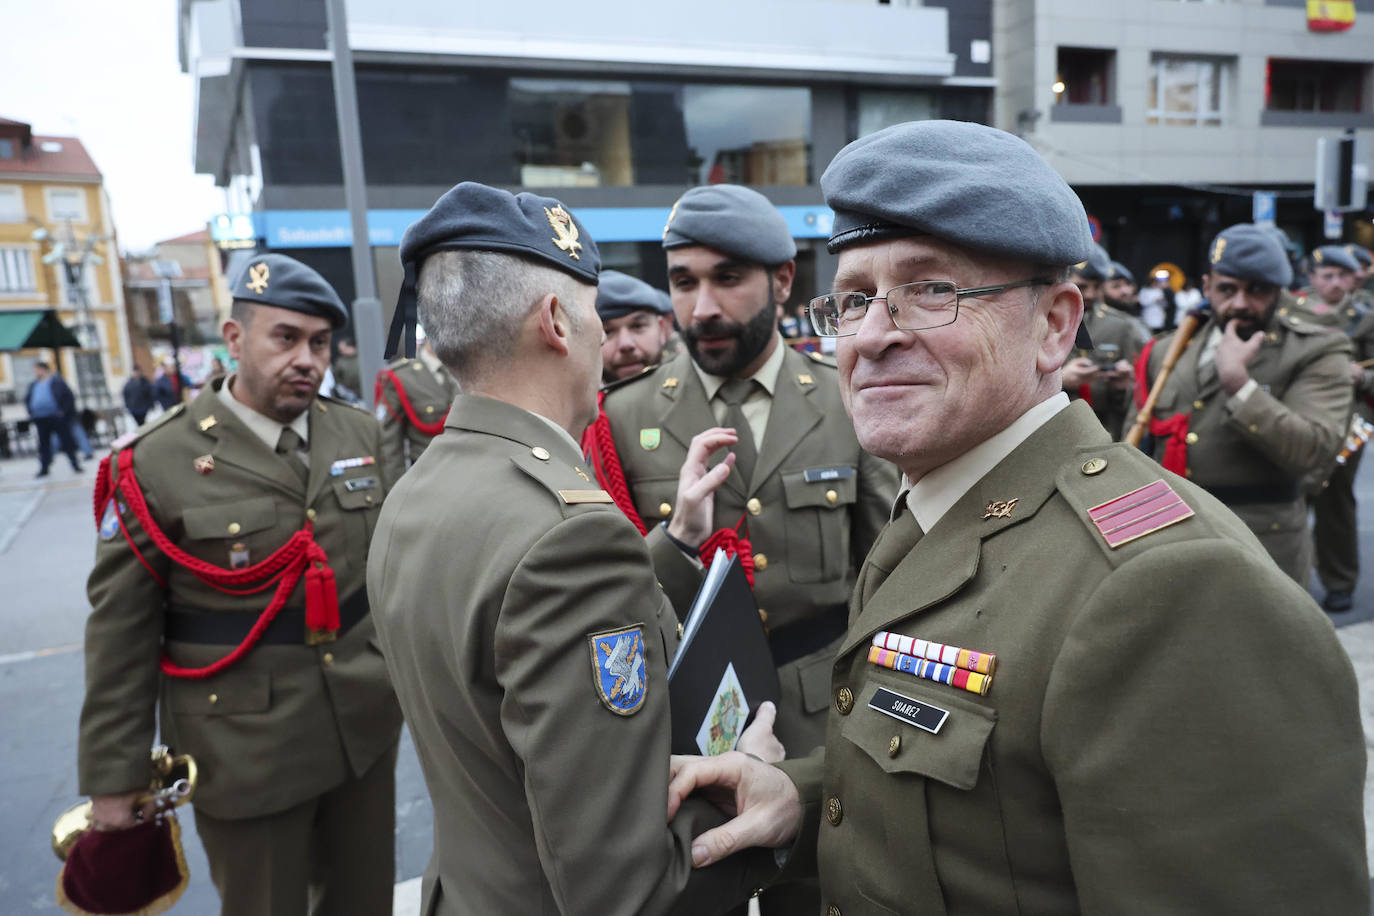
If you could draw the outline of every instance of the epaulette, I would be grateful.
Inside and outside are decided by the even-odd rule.
[[[804,355],[814,362],[828,367],[833,369],[837,369],[837,364],[833,357],[829,357],[815,351],[804,351]]]
[[[367,409],[364,405],[351,402],[336,398],[330,395],[317,394],[317,399],[326,402],[331,407],[335,406],[351,408],[364,414],[369,417],[373,416],[372,412]]]
[[[423,366],[423,364],[418,357],[413,357],[397,356],[384,367],[393,371],[404,368],[409,364],[414,363]]]
[[[117,438],[110,443],[111,452],[116,452],[131,445],[135,442],[143,438],[153,431],[163,426],[172,419],[182,414],[185,409],[185,402],[176,404],[153,419],[146,422],[136,429]]]
[[[1341,333],[1340,328],[1318,324],[1304,320],[1301,316],[1290,313],[1280,316],[1280,323],[1295,333],[1306,335],[1312,335],[1330,333]]]
[[[532,447],[517,446],[519,450],[511,458],[512,462],[535,481],[547,489],[557,500],[565,517],[572,512],[568,507],[590,505],[606,505],[619,512],[610,494],[600,487],[589,469],[583,465],[568,465],[553,459],[549,449],[537,445]]]
[[[633,375],[604,384],[602,390],[607,393],[644,378],[654,373],[662,364],[648,367]]]
[[[1149,547],[1165,542],[1215,536],[1215,528],[1209,521],[1199,518],[1195,509],[1174,487],[1175,478],[1135,447],[1118,442],[1094,448],[1081,449],[1071,463],[1059,471],[1056,483],[1060,494],[1086,526],[1092,540],[1116,566],[1138,553],[1131,545],[1144,540]]]

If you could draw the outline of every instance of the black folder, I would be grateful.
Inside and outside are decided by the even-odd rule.
[[[683,638],[669,668],[670,705],[672,720],[672,750],[674,754],[713,755],[733,749],[750,715],[765,701],[779,701],[780,684],[753,593],[737,558],[717,552],[685,623]]]

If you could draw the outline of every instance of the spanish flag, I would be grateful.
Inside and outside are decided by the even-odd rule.
[[[1353,0],[1307,0],[1308,31],[1321,32],[1347,31],[1353,26],[1355,18],[1355,5]]]

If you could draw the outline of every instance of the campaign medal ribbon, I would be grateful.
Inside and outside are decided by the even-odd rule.
[[[991,677],[996,669],[996,654],[965,649],[945,644],[884,631],[873,636],[872,644],[878,647],[974,672]]]
[[[991,676],[890,650],[875,645],[870,647],[867,659],[872,663],[921,678],[948,685],[980,695],[986,695],[991,686]]]

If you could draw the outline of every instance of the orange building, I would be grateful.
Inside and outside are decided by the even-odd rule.
[[[51,361],[56,354],[64,378],[77,390],[83,376],[91,386],[104,383],[115,405],[131,364],[131,351],[124,305],[124,293],[114,228],[100,171],[78,138],[34,135],[29,124],[0,118],[0,312],[55,308],[61,321],[79,337],[85,350],[23,350],[0,353],[0,405],[21,399],[32,376],[31,365],[38,360]],[[62,256],[76,256],[89,246],[84,279],[87,319],[83,327],[81,310],[70,302]],[[98,407],[101,399],[92,393],[86,403]],[[86,372],[79,371],[77,359],[86,360]]]

